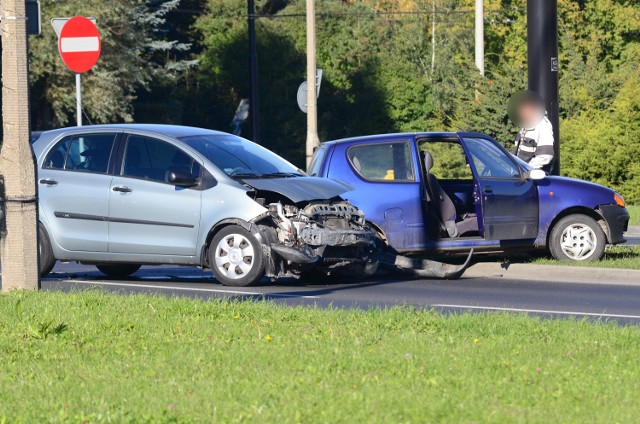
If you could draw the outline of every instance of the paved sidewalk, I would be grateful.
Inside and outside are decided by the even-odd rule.
[[[640,235],[640,226],[630,226],[625,234],[627,236],[635,237],[639,237]]]
[[[583,284],[640,285],[640,270],[619,269],[573,266],[524,264],[508,264],[492,262],[474,264],[464,273],[463,278],[492,278],[501,277],[507,279],[538,281],[550,281]]]

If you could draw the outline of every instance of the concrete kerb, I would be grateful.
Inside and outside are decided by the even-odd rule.
[[[627,236],[636,237],[640,237],[640,226],[630,226],[625,234]]]
[[[474,264],[465,273],[462,278],[493,278],[500,277],[506,279],[537,281],[543,282],[548,281],[581,284],[636,285],[640,286],[640,270],[620,269],[589,267],[553,265],[519,264],[510,264],[491,262]]]

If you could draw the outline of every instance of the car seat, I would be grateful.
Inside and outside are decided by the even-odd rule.
[[[429,198],[443,228],[449,237],[458,237],[470,233],[478,231],[478,223],[476,214],[472,213],[466,214],[462,217],[459,217],[454,204],[450,197],[441,186],[437,178],[430,172],[434,165],[433,156],[428,152],[422,152],[429,193]]]

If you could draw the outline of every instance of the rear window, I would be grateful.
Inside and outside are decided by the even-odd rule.
[[[48,154],[43,164],[43,168],[48,169],[71,170],[78,172],[106,173],[116,134],[83,134],[66,137],[55,145]]]
[[[353,169],[363,178],[367,180],[382,182],[411,182],[415,181],[415,175],[413,167],[413,160],[410,147],[409,142],[389,142],[351,146],[348,150],[347,155]]]

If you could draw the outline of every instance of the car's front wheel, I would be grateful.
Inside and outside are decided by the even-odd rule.
[[[122,278],[127,277],[135,273],[140,269],[141,265],[137,264],[100,264],[96,266],[99,271],[105,274],[110,277],[117,278]]]
[[[565,217],[558,221],[552,230],[549,241],[549,249],[553,257],[558,260],[587,261],[596,261],[601,259],[604,253],[606,242],[606,237],[603,230],[596,220],[584,214],[573,214]]]
[[[232,225],[222,228],[212,239],[209,250],[209,261],[214,277],[221,283],[225,285],[240,287],[253,285],[259,282],[264,273],[263,255],[261,245],[249,231],[237,225]]]

